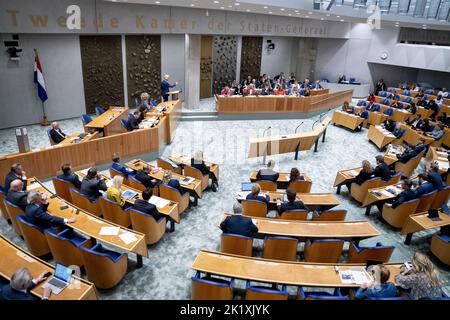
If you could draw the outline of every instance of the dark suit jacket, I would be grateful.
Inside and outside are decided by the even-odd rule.
[[[426,147],[422,144],[421,143],[417,144],[414,148],[417,155],[418,154],[424,150],[425,148]]]
[[[28,222],[43,228],[47,228],[64,224],[64,219],[59,217],[53,216],[47,213],[48,204],[44,204],[39,206],[34,204],[28,204],[25,210],[25,215]]]
[[[370,173],[370,174],[362,170],[361,170],[358,175],[354,178],[354,182],[359,185],[361,185],[366,181],[370,179],[373,175],[373,173]]]
[[[204,161],[201,162],[203,163],[196,163],[194,159],[195,158],[191,158],[191,166],[201,171],[203,175],[208,175],[210,171],[210,168],[205,165]]]
[[[169,186],[178,190],[180,193],[182,195],[186,193],[182,188],[179,181],[176,179],[172,179],[168,182],[168,186]]]
[[[278,208],[278,212],[281,214],[286,211],[306,209],[306,208],[302,201],[296,201],[292,202],[286,202],[281,204]]]
[[[416,197],[418,197],[424,194],[426,194],[431,192],[436,189],[434,187],[430,182],[426,182],[421,185],[415,190]]]
[[[7,194],[6,199],[15,205],[19,207],[20,207],[24,212],[27,205],[27,198],[28,192],[22,191],[16,192],[18,191],[9,191]]]
[[[153,204],[149,203],[149,202],[142,199],[136,199],[133,209],[147,214],[152,216],[157,220],[164,216],[162,214],[158,212],[157,207]]]
[[[115,170],[120,172],[126,176],[124,177],[129,177],[132,173],[133,171],[124,166],[119,163],[112,162],[114,163],[111,164],[111,168],[115,169]]]
[[[91,202],[93,202],[103,195],[99,192],[100,190],[105,191],[108,189],[104,180],[99,180],[95,178],[93,179],[88,179],[86,176],[81,183],[80,191],[83,195],[87,196]]]
[[[139,128],[139,124],[138,119],[137,120],[134,116],[130,116],[128,120],[128,125],[131,130],[137,129]]]
[[[251,218],[246,217],[239,214],[235,214],[226,218],[220,225],[221,230],[225,233],[237,234],[240,235],[250,237],[254,234],[258,232],[257,226],[252,222]]]
[[[36,300],[38,299],[33,296],[28,292],[33,289],[35,285],[32,281],[30,285],[27,289],[27,293],[13,289],[10,284],[4,285],[0,290],[0,300]]]
[[[256,180],[267,180],[275,182],[277,182],[279,175],[280,174],[270,169],[260,169],[257,174],[256,178],[258,179]]]
[[[4,188],[5,192],[7,192],[9,191],[11,182],[17,179],[20,179],[24,183],[22,191],[26,191],[27,184],[27,180],[23,180],[22,177],[18,177],[14,172],[11,171],[6,175],[5,180]]]
[[[136,180],[140,181],[146,188],[152,188],[156,185],[152,183],[153,178],[152,178],[143,170],[141,169],[136,172],[135,176],[134,176]]]
[[[373,175],[377,177],[380,177],[385,181],[389,180],[391,177],[391,173],[389,168],[387,164],[386,163],[382,163],[375,168],[373,172]]]
[[[405,190],[399,194],[392,204],[392,208],[395,208],[401,204],[406,202],[417,198],[416,194],[413,190],[409,189],[407,189]]]
[[[439,191],[443,189],[444,187],[444,186],[441,175],[437,172],[430,172],[428,175],[428,179],[427,179],[432,185],[433,183],[434,188],[438,190]]]
[[[55,130],[56,129],[51,129],[49,133],[51,138],[55,143],[59,143],[64,140],[66,135],[63,133],[61,129]]]
[[[397,155],[397,157],[399,160],[399,162],[404,163],[408,162],[408,161],[417,155],[416,151],[414,150],[407,151],[405,150],[401,155]]]
[[[68,175],[62,174],[57,176],[57,178],[58,178],[65,181],[72,183],[75,187],[75,188],[80,189],[81,185],[81,181],[79,179],[78,175],[74,174],[76,173],[72,173]]]
[[[251,193],[246,196],[247,201],[248,200],[257,200],[263,202],[267,204],[269,204],[269,196],[266,197],[259,195],[257,197],[253,197]]]

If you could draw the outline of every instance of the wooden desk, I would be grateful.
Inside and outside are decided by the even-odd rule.
[[[387,148],[386,152],[384,156],[384,160],[387,165],[390,165],[395,163],[398,161],[397,154],[399,155],[403,153],[404,151],[404,147],[400,145],[393,144],[389,144]]]
[[[98,116],[85,126],[84,125],[85,129],[94,129],[98,131],[104,131],[104,136],[108,136],[120,133],[126,132],[125,127],[124,129],[120,122],[120,119],[124,119],[127,120],[129,108],[127,107],[111,107],[102,114]]]
[[[382,187],[369,189],[365,198],[362,204],[362,207],[367,207],[366,210],[366,215],[370,215],[371,206],[380,201],[385,201],[390,199],[394,199],[396,196],[386,191],[388,187],[389,188],[395,188],[401,191],[403,191],[402,187],[401,186],[401,181],[396,184]],[[383,192],[379,195],[376,195],[375,192]],[[415,180],[418,178],[416,177],[415,177],[410,180]]]
[[[169,204],[162,208],[157,208],[158,212],[166,216],[168,216],[172,218],[175,222],[179,223],[180,221],[180,216],[178,212],[178,203],[170,201],[170,204]],[[137,198],[142,199],[142,191],[133,188],[126,185],[122,185],[121,189],[122,193],[128,190],[135,192],[139,195],[137,196],[139,197],[130,199],[125,199],[126,202],[132,205],[134,205],[135,202]],[[84,173],[80,171],[75,172],[80,178],[80,180],[85,177]],[[111,181],[112,179],[104,175],[101,176],[106,180],[104,181]]]
[[[53,276],[55,273],[55,268],[49,264],[20,248],[7,239],[2,235],[0,235],[0,250],[1,254],[0,265],[0,275],[7,280],[10,281],[13,274],[20,268],[24,267],[28,269],[34,279],[36,278],[41,274],[45,272],[51,272]],[[74,275],[70,284],[62,291],[58,295],[54,294],[50,294],[50,300],[96,300],[97,298],[95,288],[93,284]],[[34,296],[42,298],[43,290],[41,286],[47,282],[47,280],[35,286],[31,292]]]
[[[288,186],[290,182],[289,183],[290,177],[290,173],[279,173],[279,177],[277,181],[277,188],[280,189],[287,189]],[[257,180],[256,176],[258,171],[252,171],[250,175],[250,181],[252,182],[256,182]],[[303,173],[299,174],[302,175],[304,177],[305,181],[309,181],[312,182],[311,178],[305,174]]]
[[[360,285],[352,284],[343,284],[340,279],[339,273],[334,269],[338,265],[340,270],[349,270],[347,269],[361,270],[365,269],[365,264],[325,264],[301,262],[293,262],[247,257],[204,250],[200,250],[192,265],[192,269],[202,272],[227,277],[260,282],[282,284],[296,286],[319,287],[352,287],[356,288]],[[401,264],[397,263],[386,263],[385,265],[390,271],[390,277],[389,281],[395,283],[395,276],[399,273]]]
[[[70,223],[70,227],[88,236],[128,252],[133,252],[137,255],[138,267],[142,267],[142,256],[148,257],[148,251],[145,239],[145,235],[139,232],[128,229],[105,220],[80,209],[60,197],[48,198],[49,205],[47,212],[51,215],[57,216],[61,218],[70,218],[74,217],[77,221],[74,223]],[[27,186],[27,191],[38,190],[42,192],[46,192],[52,195],[53,193],[48,189],[38,180],[34,178],[35,182]],[[101,235],[99,234],[102,227],[120,227],[119,235]],[[128,233],[127,232],[131,233],[136,237],[136,241],[127,244],[120,238],[120,234]],[[65,209],[60,208],[65,205],[69,207]],[[75,213],[78,209],[78,214]]]
[[[351,101],[354,90],[346,90],[332,93],[327,93],[318,95],[314,95],[306,97],[284,96],[276,96],[272,95],[268,96],[216,96],[216,104],[219,115],[223,114],[258,113],[306,113],[329,109],[335,107],[342,105],[344,101]]]
[[[295,160],[297,159],[298,151],[309,150],[315,143],[315,152],[317,152],[318,142],[321,135],[323,136],[322,141],[323,143],[325,140],[326,130],[328,125],[331,121],[332,118],[326,117],[313,131],[287,135],[257,138],[250,139],[249,158],[261,156],[296,152]]]
[[[450,225],[450,216],[446,214],[439,210],[439,215],[440,221],[434,221],[428,218],[428,212],[412,214],[413,215],[408,216],[407,220],[400,234],[402,235],[406,235],[405,244],[410,245],[413,234],[415,232],[437,228]]]
[[[302,239],[319,238],[330,238],[345,239],[358,242],[362,239],[378,236],[380,235],[379,231],[375,228],[367,221],[335,221],[331,222],[327,221],[296,221],[268,218],[260,218],[252,217],[253,222],[258,226],[258,234],[261,236],[270,235],[294,237]],[[222,220],[231,215],[232,214],[225,213]]]
[[[310,92],[310,96],[316,96],[324,94],[328,94],[329,93],[329,89],[325,89],[324,88],[320,89],[311,89]]]
[[[156,108],[166,107],[166,110],[161,112],[167,119],[165,123],[166,133],[166,143],[171,144],[175,136],[176,129],[181,117],[182,109],[182,100],[178,99],[159,103]],[[153,117],[155,114],[160,114],[160,112],[154,109],[146,114]]]
[[[187,165],[191,166],[191,158],[181,154],[175,153],[168,156],[170,160],[182,166]],[[210,176],[213,176],[218,182],[219,178],[219,166],[216,164],[209,162],[205,161],[205,165],[209,167],[210,169]]]
[[[419,143],[420,138],[422,138],[425,140],[424,144],[425,146],[430,144],[435,141],[433,138],[427,136],[420,131],[417,131],[411,128],[411,126],[407,125],[404,123],[402,123],[401,126],[402,129],[406,130],[405,134],[401,137],[401,140],[406,142],[411,145],[415,145]]]
[[[439,169],[440,173],[446,173],[449,165],[448,157],[448,153],[446,152],[437,151],[437,147],[432,147],[430,146],[426,156],[427,161],[432,162],[437,162],[439,166]]]
[[[369,112],[369,116],[367,120],[367,124],[370,125],[379,125],[385,121],[388,117],[388,116],[380,112],[379,112],[371,111],[373,112]]]
[[[335,125],[339,125],[347,128],[353,130],[353,131],[365,121],[365,119],[356,115],[347,113],[340,110],[336,110],[333,114],[332,119],[333,124]]]
[[[21,163],[28,176],[35,176],[39,178],[46,178],[54,176],[61,170],[61,165],[65,163],[70,162],[74,170],[91,166],[99,165],[111,162],[111,154],[118,153],[124,158],[130,158],[137,155],[146,154],[154,152],[159,153],[161,146],[165,144],[166,139],[165,124],[166,120],[164,116],[154,128],[136,130],[129,132],[91,140],[80,143],[73,143],[66,145],[57,145],[30,152],[10,154],[0,158],[0,181],[4,181],[7,174],[14,163]]]
[[[193,183],[188,185],[184,185],[180,183],[181,187],[186,191],[196,198],[202,198],[201,181],[196,179],[195,178]],[[147,163],[151,169],[154,169],[155,167],[144,161],[139,159],[135,159],[125,163],[127,167],[136,171],[142,169]],[[162,181],[164,174],[164,170],[162,170],[153,174],[149,174],[149,176],[157,180]],[[172,177],[177,178],[181,181],[186,177],[172,172]]]
[[[371,141],[381,150],[387,145],[397,139],[396,138],[392,133],[391,133],[384,129],[379,126],[375,126],[371,125],[369,129],[368,134],[368,139]]]
[[[337,173],[333,187],[337,187],[337,189],[336,193],[340,195],[341,186],[352,180],[357,176],[362,169],[362,167],[358,167],[356,168],[349,169],[338,171]]]
[[[85,137],[82,139],[78,141],[80,133],[73,133],[68,135],[67,134],[65,139],[58,144],[61,145],[69,145],[71,144],[84,142],[99,138],[99,132],[96,131],[92,133],[87,133]]]

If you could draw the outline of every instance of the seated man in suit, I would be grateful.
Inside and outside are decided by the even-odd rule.
[[[159,181],[150,177],[149,174],[156,173],[158,169],[151,170],[151,167],[148,165],[144,165],[144,167],[136,172],[134,178],[142,183],[145,187],[146,188],[152,188],[159,184]]]
[[[0,300],[36,300],[38,299],[29,292],[40,283],[46,280],[48,278],[44,276],[46,272],[43,272],[37,279],[33,279],[28,269],[26,268],[19,268],[12,276],[9,284],[3,286],[0,290]],[[50,287],[43,289],[42,300],[48,300],[52,292]]]
[[[57,122],[53,122],[51,125],[52,129],[49,132],[50,137],[55,144],[57,144],[61,142],[66,138],[66,134],[62,132],[62,131],[59,126],[59,123]]]
[[[444,126],[441,124],[440,124],[436,126],[432,132],[426,133],[426,135],[431,137],[435,139],[436,141],[441,139],[445,134]]]
[[[287,198],[287,202],[282,203],[281,199],[277,199],[277,206],[278,212],[281,216],[285,211],[295,210],[306,209],[306,208],[302,201],[296,201],[296,191],[292,189],[288,188],[286,191]]]
[[[6,199],[10,202],[22,209],[24,212],[27,205],[27,200],[28,192],[22,190],[23,186],[23,182],[19,179],[15,179],[17,180],[12,181],[10,185],[10,189],[7,194]]]
[[[184,195],[186,192],[182,188],[180,183],[178,179],[174,178],[172,178],[172,172],[170,171],[165,171],[163,178],[163,183],[179,191],[181,195]]]
[[[80,191],[83,195],[87,196],[91,202],[95,201],[103,195],[99,191],[107,191],[107,186],[104,180],[98,172],[96,168],[92,166],[88,171],[87,175],[83,179],[81,184]]]
[[[220,225],[221,230],[225,233],[228,233],[251,237],[258,232],[258,228],[253,222],[251,218],[242,215],[243,207],[238,203],[233,204],[233,215],[227,217]]]
[[[406,122],[410,124],[413,129],[419,129],[424,125],[424,121],[421,114],[417,114],[417,115],[413,120],[409,121],[407,120]]]
[[[374,170],[372,174],[376,177],[381,177],[382,180],[387,181],[391,178],[391,173],[389,168],[387,164],[385,163],[384,158],[382,155],[378,155],[377,157],[376,155],[376,161],[377,165]]]
[[[393,132],[394,131],[396,127],[396,123],[393,121],[389,119],[387,119],[383,124],[384,129],[385,129],[390,132]]]
[[[217,190],[218,183],[216,178],[212,175],[210,175],[210,169],[205,163],[203,160],[203,152],[201,151],[196,151],[194,155],[191,159],[191,166],[201,171],[202,174],[211,176],[212,183],[211,188],[213,192],[216,192]]]
[[[421,173],[421,174],[418,175],[418,183],[415,189],[414,190],[415,193],[417,198],[421,196],[422,195],[429,193],[435,190],[434,185],[427,181],[427,177],[426,175]]]
[[[411,180],[407,179],[406,179],[402,182],[401,186],[403,190],[394,200],[391,204],[389,203],[386,205],[391,206],[395,209],[395,208],[404,203],[417,198],[416,193],[411,189],[412,185],[412,184]]]
[[[25,191],[27,186],[27,180],[26,176],[25,171],[23,171],[21,164],[17,163],[11,166],[11,168],[10,172],[6,175],[5,180],[4,188],[5,192],[9,191],[11,182],[17,179],[20,179],[23,183],[23,189],[21,190]]]
[[[443,189],[444,188],[444,184],[439,170],[439,165],[436,163],[432,163],[429,170],[428,169],[427,181],[428,181],[433,185],[435,189],[439,191]]]
[[[72,166],[68,163],[67,163],[62,166],[62,174],[56,177],[60,179],[71,183],[75,186],[76,189],[80,189],[81,185],[81,181],[79,179],[78,175],[72,172],[71,167]]]
[[[127,178],[131,175],[133,174],[133,170],[130,169],[120,164],[120,156],[118,153],[114,153],[112,156],[112,163],[111,168],[123,174]]]
[[[418,143],[414,146],[414,151],[415,149],[416,154],[418,154],[424,150],[425,150],[425,144],[424,146],[425,140],[422,138],[420,138]]]
[[[269,160],[267,164],[267,168],[260,169],[257,174],[256,177],[257,180],[267,180],[275,182],[277,182],[277,181],[279,177],[279,173],[273,170],[273,169],[275,166],[275,161],[273,160]]]
[[[399,162],[404,163],[408,162],[411,159],[417,155],[415,149],[409,146],[404,150],[405,151],[401,154],[397,154],[396,157],[397,157]]]
[[[128,126],[131,131],[137,129],[139,129],[139,122],[138,120],[140,119],[141,113],[139,110],[135,110],[133,114],[134,115],[130,115],[128,121]]]
[[[28,195],[27,200],[28,204],[25,210],[25,216],[27,221],[32,224],[37,225],[44,228],[55,227],[60,226],[64,224],[76,222],[76,218],[62,218],[48,214],[47,209],[49,205],[46,193],[42,194],[38,191],[31,191]]]
[[[137,198],[132,209],[136,210],[152,216],[157,220],[164,216],[158,211],[156,206],[154,204],[150,203],[149,202],[149,201],[152,196],[152,189],[150,188],[146,188],[142,193],[142,199]]]
[[[266,196],[260,195],[261,189],[259,184],[255,183],[252,185],[252,189],[251,191],[246,197],[247,200],[256,200],[269,204],[269,199],[270,201],[269,195],[264,195]]]

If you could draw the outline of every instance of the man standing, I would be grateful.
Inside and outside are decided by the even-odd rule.
[[[176,81],[175,84],[171,85],[168,80],[169,80],[170,77],[167,73],[164,77],[163,81],[161,81],[161,95],[162,97],[164,102],[168,101],[168,92],[169,92],[171,88],[175,87],[178,83]]]

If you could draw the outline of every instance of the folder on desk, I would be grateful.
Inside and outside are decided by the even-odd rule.
[[[156,196],[152,196],[148,201],[149,203],[153,204],[158,208],[163,208],[171,203],[170,202],[170,201]]]

